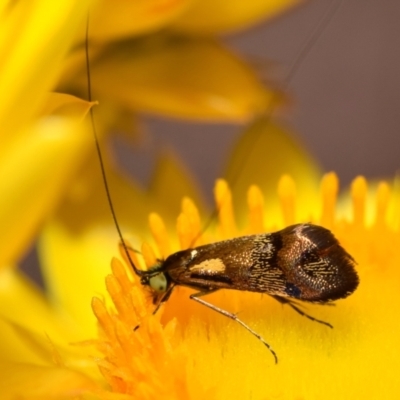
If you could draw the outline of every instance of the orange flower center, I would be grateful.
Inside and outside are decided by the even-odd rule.
[[[241,342],[233,344],[229,336],[230,328],[220,328],[232,324],[197,305],[191,305],[187,298],[190,289],[180,288],[176,289],[170,300],[154,315],[154,305],[149,291],[142,287],[130,268],[126,267],[116,258],[112,262],[112,274],[105,279],[111,302],[94,298],[92,306],[99,323],[100,332],[97,344],[104,357],[97,363],[112,392],[141,399],[168,398],[203,398],[218,390],[215,384],[214,358],[223,355],[225,341],[240,354]],[[309,206],[310,222],[324,226],[333,231],[343,246],[358,261],[361,284],[355,295],[345,300],[347,315],[355,315],[358,304],[368,305],[377,283],[376,276],[370,272],[383,273],[385,268],[400,264],[400,257],[396,245],[400,240],[399,232],[400,212],[397,193],[392,193],[388,184],[380,183],[377,188],[375,202],[369,202],[367,184],[364,178],[356,178],[351,187],[352,218],[338,217],[336,210],[338,181],[335,174],[331,173],[324,176],[321,185],[321,201]],[[248,195],[248,225],[242,232],[236,227],[230,190],[226,182],[219,180],[216,185],[215,194],[219,220],[213,235],[201,231],[202,224],[196,207],[190,199],[183,199],[182,212],[177,219],[177,234],[181,250],[212,241],[230,238],[239,234],[254,234],[282,227],[270,227],[264,223],[264,203],[261,191],[256,185],[249,188]],[[170,237],[161,218],[155,213],[148,218],[156,247],[143,243],[141,258],[131,251],[131,256],[136,266],[141,269],[150,268],[173,252]],[[234,310],[250,309],[255,316],[260,308],[260,297],[236,291],[222,291],[212,295],[212,302],[223,308]],[[278,194],[284,221],[286,225],[298,222],[295,184],[290,176],[283,176],[278,184]],[[337,337],[331,334],[326,340],[326,327],[312,327],[313,347],[315,354],[332,345],[323,341]],[[267,319],[271,329],[271,336],[276,342],[281,338],[274,332],[273,324],[281,326],[276,332],[282,332],[282,322],[271,301],[270,313],[267,318],[263,313],[262,321]],[[332,307],[325,307],[317,317],[331,322],[332,315],[337,317],[333,324],[344,322],[331,312]],[[349,335],[349,349],[344,344],[340,362],[352,353],[351,347],[358,341]],[[205,353],[209,355],[205,362],[209,373],[195,369]],[[285,353],[288,359],[293,358],[293,346],[287,354],[285,349],[279,350],[274,342],[274,348]],[[214,352],[212,356],[202,345],[204,338]],[[233,381],[240,378],[235,369],[230,373]],[[248,360],[250,350],[245,350],[241,362]],[[297,323],[292,317],[290,328],[296,331]],[[261,357],[273,364],[266,354]],[[104,398],[109,398],[110,392],[104,392]],[[257,324],[261,317],[254,317]],[[299,321],[305,325],[311,322]],[[395,274],[398,280],[398,267]]]

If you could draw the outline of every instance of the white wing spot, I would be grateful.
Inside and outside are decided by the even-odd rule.
[[[206,271],[210,273],[214,272],[225,272],[226,267],[222,260],[218,258],[216,259],[212,259],[206,260],[200,263],[195,265],[190,268],[190,271],[195,272],[195,271],[202,272],[200,271],[206,272]]]
[[[192,260],[197,256],[198,252],[197,250],[192,250],[190,254],[191,254],[191,260]]]

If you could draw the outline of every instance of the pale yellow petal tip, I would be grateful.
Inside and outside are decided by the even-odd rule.
[[[219,223],[219,234],[221,238],[225,239],[233,237],[237,235],[237,229],[233,210],[232,195],[228,184],[225,180],[219,179],[216,183],[214,192],[215,194],[215,200],[218,213]]]
[[[290,175],[283,175],[279,181],[278,186],[278,194],[280,201],[282,211],[285,224],[289,225],[293,224],[296,220],[296,207],[295,203],[296,197],[296,187],[295,183],[293,179]]]
[[[339,180],[337,174],[333,172],[329,172],[324,175],[321,181],[321,184],[322,192],[328,196],[337,196],[338,191],[339,187]]]
[[[177,233],[180,243],[181,249],[186,249],[186,248],[201,244],[201,224],[200,215],[198,210],[193,201],[190,198],[186,197],[182,200],[182,211],[177,220]]]
[[[150,230],[160,252],[161,257],[164,258],[170,253],[170,242],[168,238],[168,233],[165,226],[163,219],[156,213],[151,213],[149,216],[149,224]]]
[[[188,218],[186,214],[182,212],[178,217],[177,220],[177,234],[179,239],[180,245],[182,249],[185,249],[189,247],[191,243],[192,237],[190,228],[190,224]]]
[[[113,325],[111,319],[108,313],[103,301],[97,297],[93,297],[91,305],[92,306],[92,310],[100,325],[102,329],[106,334],[108,336],[112,335]]]
[[[390,187],[387,182],[380,182],[378,185],[376,197],[376,209],[375,222],[375,226],[384,228],[386,225],[386,221],[389,204],[391,196],[391,192]]]
[[[153,266],[157,264],[157,258],[152,246],[147,243],[148,242],[143,242],[141,250],[142,255],[145,263],[148,269],[152,268]]]
[[[338,192],[339,188],[339,180],[337,176],[333,171],[324,175],[321,181],[321,199],[322,203],[321,224],[328,228],[332,228],[334,224],[335,218],[335,210],[337,199]]]
[[[296,193],[296,187],[295,183],[293,179],[290,175],[284,174],[280,179],[278,185],[278,193],[279,197],[284,198],[291,198],[295,197]]]
[[[353,181],[351,185],[352,195],[354,199],[354,197],[363,198],[366,196],[367,190],[367,182],[365,177],[363,176],[357,176]]]
[[[255,185],[251,185],[249,189],[247,198],[249,210],[249,233],[253,234],[260,233],[264,232],[265,230],[263,222],[264,218],[263,219],[264,213],[264,198],[262,193],[259,187]]]
[[[351,185],[351,194],[353,205],[353,223],[355,227],[363,227],[365,224],[365,212],[367,192],[368,188],[366,179],[362,176],[357,176],[353,181]]]
[[[231,193],[228,184],[225,180],[219,178],[216,182],[214,191],[216,203],[217,205],[221,205],[225,202],[227,201],[231,201]]]
[[[184,213],[188,218],[193,230],[200,232],[201,226],[200,214],[199,211],[194,202],[191,198],[187,197],[185,197],[182,202],[182,213]]]

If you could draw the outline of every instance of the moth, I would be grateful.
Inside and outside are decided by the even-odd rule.
[[[239,237],[177,252],[146,271],[140,270],[132,263],[135,273],[140,276],[142,285],[149,286],[154,292],[154,299],[157,304],[157,308],[169,298],[175,286],[180,285],[189,287],[197,291],[189,297],[191,299],[238,322],[267,346],[277,362],[277,356],[268,343],[234,314],[220,308],[206,301],[201,297],[221,289],[229,289],[262,293],[267,294],[282,303],[290,305],[294,310],[310,319],[332,327],[329,323],[314,318],[305,313],[294,304],[293,299],[313,303],[326,304],[346,297],[355,291],[359,283],[358,275],[355,269],[355,262],[351,255],[341,246],[330,230],[321,226],[310,224],[295,224],[277,232]]]

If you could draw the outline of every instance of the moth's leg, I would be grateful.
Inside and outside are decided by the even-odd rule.
[[[217,290],[211,290],[209,291],[204,291],[192,294],[189,298],[219,313],[233,320],[238,323],[258,339],[267,347],[274,357],[276,363],[279,361],[275,352],[271,347],[258,333],[253,330],[246,324],[242,321],[234,314],[220,308],[200,298],[201,297],[209,294]]]
[[[160,308],[161,305],[169,299],[176,284],[172,283],[165,292],[157,303],[157,304],[153,312],[153,315],[157,313],[157,312]]]
[[[160,308],[162,304],[163,303],[167,301],[171,295],[173,290],[175,286],[175,284],[171,284],[168,288],[166,292],[165,292],[157,303],[157,304],[152,314],[155,315]],[[133,330],[136,331],[140,326],[141,325],[136,325]]]
[[[333,327],[330,323],[317,319],[306,313],[297,306],[294,301],[290,300],[286,298],[274,295],[273,298],[282,304],[286,304],[288,305],[299,314],[315,322],[322,324],[331,328],[333,328]]]

